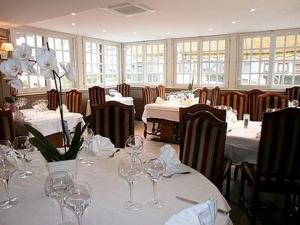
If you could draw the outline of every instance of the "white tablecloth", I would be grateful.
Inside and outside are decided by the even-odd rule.
[[[23,109],[25,110],[20,110],[23,115],[24,115],[24,119],[22,120],[15,119],[16,124],[17,123],[23,123],[28,124],[40,131],[44,136],[47,136],[52,134],[57,133],[62,131],[61,127],[61,123],[60,116],[59,112],[54,111],[50,110],[42,112],[37,112],[33,109]],[[74,113],[66,112],[64,114],[64,118],[68,123],[68,127],[70,130],[76,126],[79,122],[84,122],[82,118],[82,115],[78,113]]]
[[[238,165],[242,162],[256,163],[260,137],[261,127],[261,122],[250,121],[248,128],[244,128],[244,124],[243,121],[238,121],[234,123],[228,123],[228,130],[226,138],[225,149],[225,156],[233,161],[233,163]]]
[[[111,97],[108,95],[106,95],[105,98],[106,101],[115,101],[128,105],[134,105],[134,99],[131,97]],[[86,112],[86,116],[92,115],[91,114],[90,100],[87,101]]]
[[[187,175],[178,175],[171,178],[163,178],[158,185],[158,195],[160,199],[164,200],[165,206],[159,209],[152,208],[146,203],[152,199],[152,185],[149,179],[146,175],[142,175],[137,181],[133,189],[133,195],[136,200],[143,204],[143,208],[139,211],[135,212],[129,212],[123,208],[124,203],[128,200],[129,194],[129,189],[127,183],[119,177],[117,171],[119,162],[124,153],[120,152],[113,158],[109,158],[107,153],[101,156],[92,158],[95,163],[92,167],[85,167],[78,163],[78,180],[83,180],[89,183],[93,191],[93,201],[84,213],[83,218],[83,225],[163,225],[166,220],[172,215],[177,212],[192,205],[176,199],[176,195],[181,196],[198,201],[205,201],[210,197],[217,198],[218,208],[230,210],[230,208],[226,201],[216,187],[201,174],[191,169],[192,173]],[[10,186],[11,195],[19,198],[19,204],[13,208],[0,211],[0,225],[48,225],[59,224],[60,220],[60,211],[57,202],[45,196],[44,191],[44,186],[47,174],[46,165],[37,151],[33,156],[28,156],[33,159],[31,168],[36,175],[26,180],[12,179]],[[232,224],[228,216],[218,213],[216,223],[216,225],[221,225]],[[75,217],[68,209],[65,209],[65,216],[76,224]],[[3,186],[0,185],[0,191],[2,197],[3,195]]]

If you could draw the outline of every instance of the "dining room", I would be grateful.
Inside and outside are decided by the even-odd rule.
[[[96,225],[100,224],[123,225],[259,225],[300,224],[300,0],[227,0],[185,0],[102,0],[26,1],[16,0],[0,2],[0,225]]]

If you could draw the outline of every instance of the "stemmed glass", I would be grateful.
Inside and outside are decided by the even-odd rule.
[[[9,180],[17,170],[17,164],[15,159],[9,150],[1,144],[0,164],[0,178],[3,182],[4,184],[7,197],[7,200],[0,202],[0,209],[6,209],[10,208],[14,206],[18,203],[18,199],[16,198],[11,198],[8,187],[8,184]]]
[[[91,128],[87,128],[85,133],[84,144],[83,143],[84,147],[84,148],[86,152],[86,158],[81,161],[83,165],[87,166],[91,166],[95,163],[89,159],[90,150],[90,145],[94,136],[93,130]]]
[[[45,188],[46,186],[46,191],[45,191],[47,196],[56,200],[59,204],[61,212],[61,216],[62,222],[60,225],[72,225],[73,223],[68,222],[64,222],[64,217],[63,208],[65,205],[65,199],[64,199],[66,194],[71,188],[73,186],[73,182],[70,176],[67,172],[63,171],[58,171],[50,174],[47,178]]]
[[[28,152],[31,151],[32,151],[32,146],[29,141],[29,137],[27,136],[19,136],[15,138],[13,142],[13,147],[17,155],[18,155],[21,157],[23,164],[23,170],[19,176],[21,178],[27,178],[31,176],[32,174],[32,172],[27,170],[26,158],[25,158]]]
[[[141,160],[137,157],[134,161],[131,157],[127,156],[121,160],[119,166],[118,171],[119,175],[127,181],[129,186],[129,192],[130,196],[129,201],[126,202],[124,206],[127,210],[138,210],[142,208],[141,204],[133,200],[133,196],[132,191],[133,185],[136,181],[136,177],[142,174],[143,172],[143,166]]]
[[[130,135],[127,139],[125,144],[125,148],[124,149],[126,153],[130,154],[131,157],[136,158],[143,150],[143,146],[144,142],[142,137],[139,135]]]
[[[151,201],[151,205],[155,207],[156,208],[160,208],[163,206],[163,202],[157,198],[157,192],[156,187],[159,180],[161,176],[165,173],[166,169],[166,165],[164,161],[161,159],[157,158],[149,161],[145,163],[144,168],[144,169],[148,174],[151,178],[153,186],[153,201]]]
[[[78,225],[82,225],[82,216],[85,210],[91,202],[92,196],[92,192],[91,188],[89,184],[84,182],[73,183],[75,184],[72,187],[68,192],[66,196],[66,207],[73,211],[75,213],[78,223]]]

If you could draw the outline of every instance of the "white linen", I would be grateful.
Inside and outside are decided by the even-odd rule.
[[[164,104],[165,102],[165,100],[160,97],[157,97],[155,101],[156,104]]]
[[[100,136],[101,135],[95,135],[92,139],[89,147],[89,151],[95,155],[97,155],[101,154],[101,151],[110,151],[114,149],[114,145],[112,143],[109,138]]]
[[[69,111],[69,110],[65,104],[62,104],[62,109],[63,113],[68,113]],[[60,110],[59,105],[56,110],[56,113],[60,113]]]
[[[159,196],[165,203],[164,207],[158,210],[151,207],[146,204],[148,201],[152,200],[153,196],[152,186],[148,176],[140,176],[133,188],[133,193],[134,199],[142,203],[143,207],[140,211],[134,212],[130,212],[124,209],[124,203],[128,200],[129,196],[128,184],[118,176],[118,168],[119,162],[125,154],[123,150],[112,158],[104,154],[96,157],[90,157],[94,162],[93,167],[85,167],[78,161],[78,181],[85,181],[89,183],[93,191],[92,202],[84,213],[83,218],[83,224],[88,225],[97,225],[101,224],[114,225],[163,225],[171,216],[190,205],[177,199],[176,195],[199,201],[206,201],[209,196],[217,200],[219,208],[229,211],[230,207],[217,188],[206,178],[196,171],[188,175],[174,177],[170,179],[162,179],[159,183],[158,190]],[[47,225],[60,224],[61,218],[59,207],[56,201],[46,197],[44,190],[44,186],[48,172],[46,168],[45,162],[39,152],[33,153],[29,153],[27,157],[33,159],[30,165],[30,169],[34,171],[34,175],[25,181],[13,177],[10,181],[10,193],[19,199],[19,204],[8,210],[0,210],[0,225]],[[218,213],[216,223],[218,225],[226,225],[231,223],[226,215]],[[74,224],[78,224],[74,215],[69,209],[63,209],[67,220],[71,220]],[[4,192],[4,187],[0,183],[0,197],[5,196]]]
[[[249,121],[248,128],[244,128],[244,124],[242,120],[240,120],[234,123],[228,123],[229,128],[227,134],[225,145],[225,157],[231,159],[233,163],[238,165],[243,162],[256,163],[257,161],[257,155],[260,137],[261,127],[261,122]]]
[[[164,225],[200,225],[203,223],[205,225],[214,225],[217,215],[217,206],[216,201],[210,199],[206,201],[185,209],[174,215],[167,221],[166,221]],[[200,223],[199,219],[200,219],[202,223]]]

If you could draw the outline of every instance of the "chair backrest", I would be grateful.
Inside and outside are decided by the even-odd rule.
[[[203,89],[198,89],[197,92],[198,90],[199,99],[199,103],[202,104],[206,104],[208,96],[208,90],[205,86]]]
[[[1,107],[0,109],[0,140],[8,140],[12,142],[14,139],[15,135],[13,122],[13,118],[12,111],[10,110],[1,110]]]
[[[300,103],[300,86],[293,86],[295,87],[287,88],[286,89],[286,95],[288,96],[288,100],[292,101],[293,100],[298,100]]]
[[[281,109],[286,108],[288,104],[288,100],[286,96],[273,93],[267,93],[265,94],[259,95],[258,98],[257,117],[258,115],[257,120],[262,121],[264,112],[269,108],[272,109]]]
[[[187,124],[186,128],[184,145],[183,158],[182,162],[187,165],[197,170],[205,176],[215,184],[218,188],[222,188],[223,174],[224,148],[225,146],[226,129],[227,125],[226,122],[220,120],[209,112],[205,111],[201,111],[187,116]]]
[[[300,109],[296,108],[286,108],[275,112],[265,113],[263,118],[261,135],[258,154],[257,169],[257,175],[258,179],[277,181],[280,183],[296,183],[292,181],[298,180],[297,181],[299,185],[300,179],[300,137]]]
[[[50,89],[52,90],[47,91],[48,109],[51,110],[56,110],[58,106],[58,91],[54,89]]]
[[[97,86],[92,86],[94,87],[89,88],[89,93],[90,105],[93,106],[100,105],[105,103],[105,89],[101,87]]]
[[[251,114],[250,115],[250,120],[253,121],[257,121],[258,119],[257,111],[258,103],[258,95],[264,94],[264,92],[260,90],[256,89],[252,89],[254,90],[251,90],[246,93],[247,95],[247,113]]]
[[[182,159],[183,152],[186,128],[187,120],[188,115],[189,115],[196,112],[203,111],[207,111],[211,113],[220,120],[222,121],[226,121],[226,110],[221,109],[217,109],[208,105],[204,104],[195,104],[189,107],[179,108],[179,118],[180,138],[180,152],[179,157],[181,161]]]
[[[82,112],[81,107],[82,97],[82,93],[76,90],[72,90],[68,92],[66,92],[66,105],[69,111],[72,112],[76,113],[80,113]]]
[[[214,106],[218,105],[219,101],[220,89],[217,85],[213,90],[212,88],[211,99],[211,105]]]
[[[119,93],[121,93],[123,97],[129,97],[130,85],[125,83],[123,83],[118,85],[117,84],[117,89]]]
[[[124,148],[125,143],[128,137],[134,134],[134,107],[132,106],[126,105],[119,102],[113,101],[109,101],[97,106],[92,106],[91,123],[91,127],[95,134],[100,134],[101,136],[108,137],[117,148]]]
[[[246,95],[239,92],[233,91],[234,92],[229,92],[220,95],[220,105],[223,105],[232,107],[232,109],[237,110],[237,116],[240,121],[242,119],[246,109],[246,103],[247,97]]]
[[[143,97],[144,105],[153,103],[153,97],[151,88],[149,86],[145,86],[143,89]]]
[[[165,100],[165,86],[161,85],[159,85],[156,87],[156,91],[157,97],[159,97]]]

